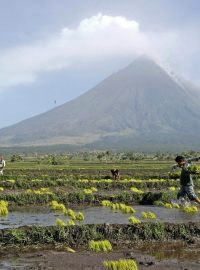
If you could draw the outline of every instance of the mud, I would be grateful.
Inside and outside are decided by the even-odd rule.
[[[143,246],[137,246],[133,249],[129,249],[126,247],[114,251],[109,253],[92,253],[88,251],[82,251],[80,250],[75,253],[70,253],[63,251],[59,251],[55,249],[23,253],[18,252],[13,255],[11,255],[1,258],[0,263],[0,269],[13,270],[48,270],[103,270],[102,262],[105,260],[134,259],[137,263],[139,270],[149,269],[150,270],[200,270],[200,249],[196,247],[190,247],[180,242],[175,242],[173,243],[151,243],[147,244],[146,248]],[[166,256],[157,256],[156,254],[160,252],[160,248],[162,252],[164,252]],[[194,249],[196,254],[195,256],[190,256],[191,252],[194,253]],[[148,247],[152,247],[154,255],[152,255],[152,250]],[[185,254],[185,256],[178,256],[181,254]],[[176,253],[174,250],[181,251]]]

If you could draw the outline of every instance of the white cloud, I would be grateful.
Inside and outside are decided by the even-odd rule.
[[[41,72],[66,68],[84,67],[85,64],[92,63],[104,60],[106,65],[112,57],[130,57],[131,62],[133,57],[144,53],[159,59],[166,59],[173,54],[173,50],[177,50],[177,44],[180,44],[180,39],[177,32],[155,33],[143,32],[140,30],[139,23],[133,20],[129,20],[119,16],[114,17],[98,14],[97,15],[83,20],[76,29],[63,28],[61,32],[45,41],[39,41],[34,44],[27,46],[22,46],[0,52],[0,91],[8,87],[35,81]]]

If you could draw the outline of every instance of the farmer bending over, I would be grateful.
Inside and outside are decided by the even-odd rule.
[[[117,169],[111,169],[111,173],[114,179],[114,180],[119,179],[119,170]]]
[[[197,196],[194,191],[193,184],[192,174],[191,173],[188,169],[189,166],[192,161],[196,161],[200,160],[200,157],[196,158],[189,158],[187,159],[182,156],[177,156],[175,159],[175,160],[178,164],[174,166],[173,167],[174,170],[177,167],[181,168],[180,185],[180,189],[177,195],[177,199],[183,198],[187,195],[189,199],[195,201],[200,204],[200,200]]]

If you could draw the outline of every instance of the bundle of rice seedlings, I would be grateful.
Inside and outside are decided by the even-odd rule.
[[[169,209],[172,209],[173,207],[171,203],[165,203],[165,207]]]
[[[177,189],[173,186],[172,186],[170,187],[169,188],[170,191],[175,191]]]
[[[159,200],[156,201],[155,200],[153,204],[157,206],[165,206],[165,203]]]
[[[102,206],[110,207],[112,204],[113,203],[108,200],[103,200],[101,203]]]
[[[14,183],[17,181],[13,179],[9,179],[5,181],[8,181],[6,182]]]
[[[58,220],[57,218],[55,223],[57,227],[58,226],[62,227],[67,225],[64,221],[58,218]]]
[[[85,189],[82,191],[86,194],[92,194],[94,192],[90,189]]]
[[[199,174],[200,172],[200,166],[195,165],[191,165],[187,168],[187,172],[188,171],[191,173],[195,174]]]
[[[129,218],[129,222],[131,222],[133,224],[138,224],[142,222],[134,216],[132,216]]]
[[[0,216],[4,216],[8,215],[8,207],[7,209],[8,205],[8,202],[1,200],[0,203]]]
[[[198,212],[198,208],[195,206],[185,206],[184,208],[183,206],[183,211],[186,213],[194,213]]]
[[[156,217],[155,213],[152,212],[148,212],[148,218],[151,219],[156,219]]]
[[[105,261],[104,260],[103,265],[106,270],[138,270],[137,265],[135,261],[131,259],[120,259],[122,260],[114,261]]]
[[[128,206],[124,204],[119,204],[119,209],[124,213],[135,213],[136,212],[134,208],[130,206]]]
[[[139,194],[143,194],[145,192],[135,187],[131,187],[130,191],[131,189],[131,191]]]
[[[5,189],[2,187],[0,187],[0,191],[3,191]]]
[[[75,225],[75,224],[74,220],[72,220],[70,219],[67,224],[67,225],[71,226]]]
[[[179,209],[180,207],[178,203],[172,203],[173,208],[175,208]]]
[[[65,204],[61,204],[54,200],[55,201],[51,201],[49,204],[53,210],[55,210],[65,212],[66,210],[65,206],[63,205]]]
[[[83,221],[84,220],[84,216],[83,213],[79,212],[76,214],[76,220]]]
[[[87,179],[81,179],[79,180],[78,181],[78,182],[87,183],[90,181]]]
[[[147,219],[148,217],[148,213],[143,211],[141,214],[142,216],[142,218]]]
[[[76,213],[71,209],[66,209],[64,213],[65,215],[69,217],[73,220],[76,220]]]
[[[111,241],[106,240],[98,241],[91,240],[90,242],[89,240],[89,248],[91,251],[100,252],[105,252],[112,251],[112,246],[110,242]]]

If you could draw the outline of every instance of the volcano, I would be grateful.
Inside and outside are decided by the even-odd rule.
[[[141,149],[150,148],[171,148],[179,146],[184,148],[198,147],[199,143],[200,121],[200,92],[190,85],[177,80],[151,59],[145,56],[138,58],[127,67],[111,75],[96,86],[84,94],[73,100],[44,113],[25,120],[9,127],[4,128],[0,130],[0,145],[5,146],[55,145],[60,144],[77,145],[92,148],[97,148],[101,149],[106,148],[112,149],[121,148]]]

